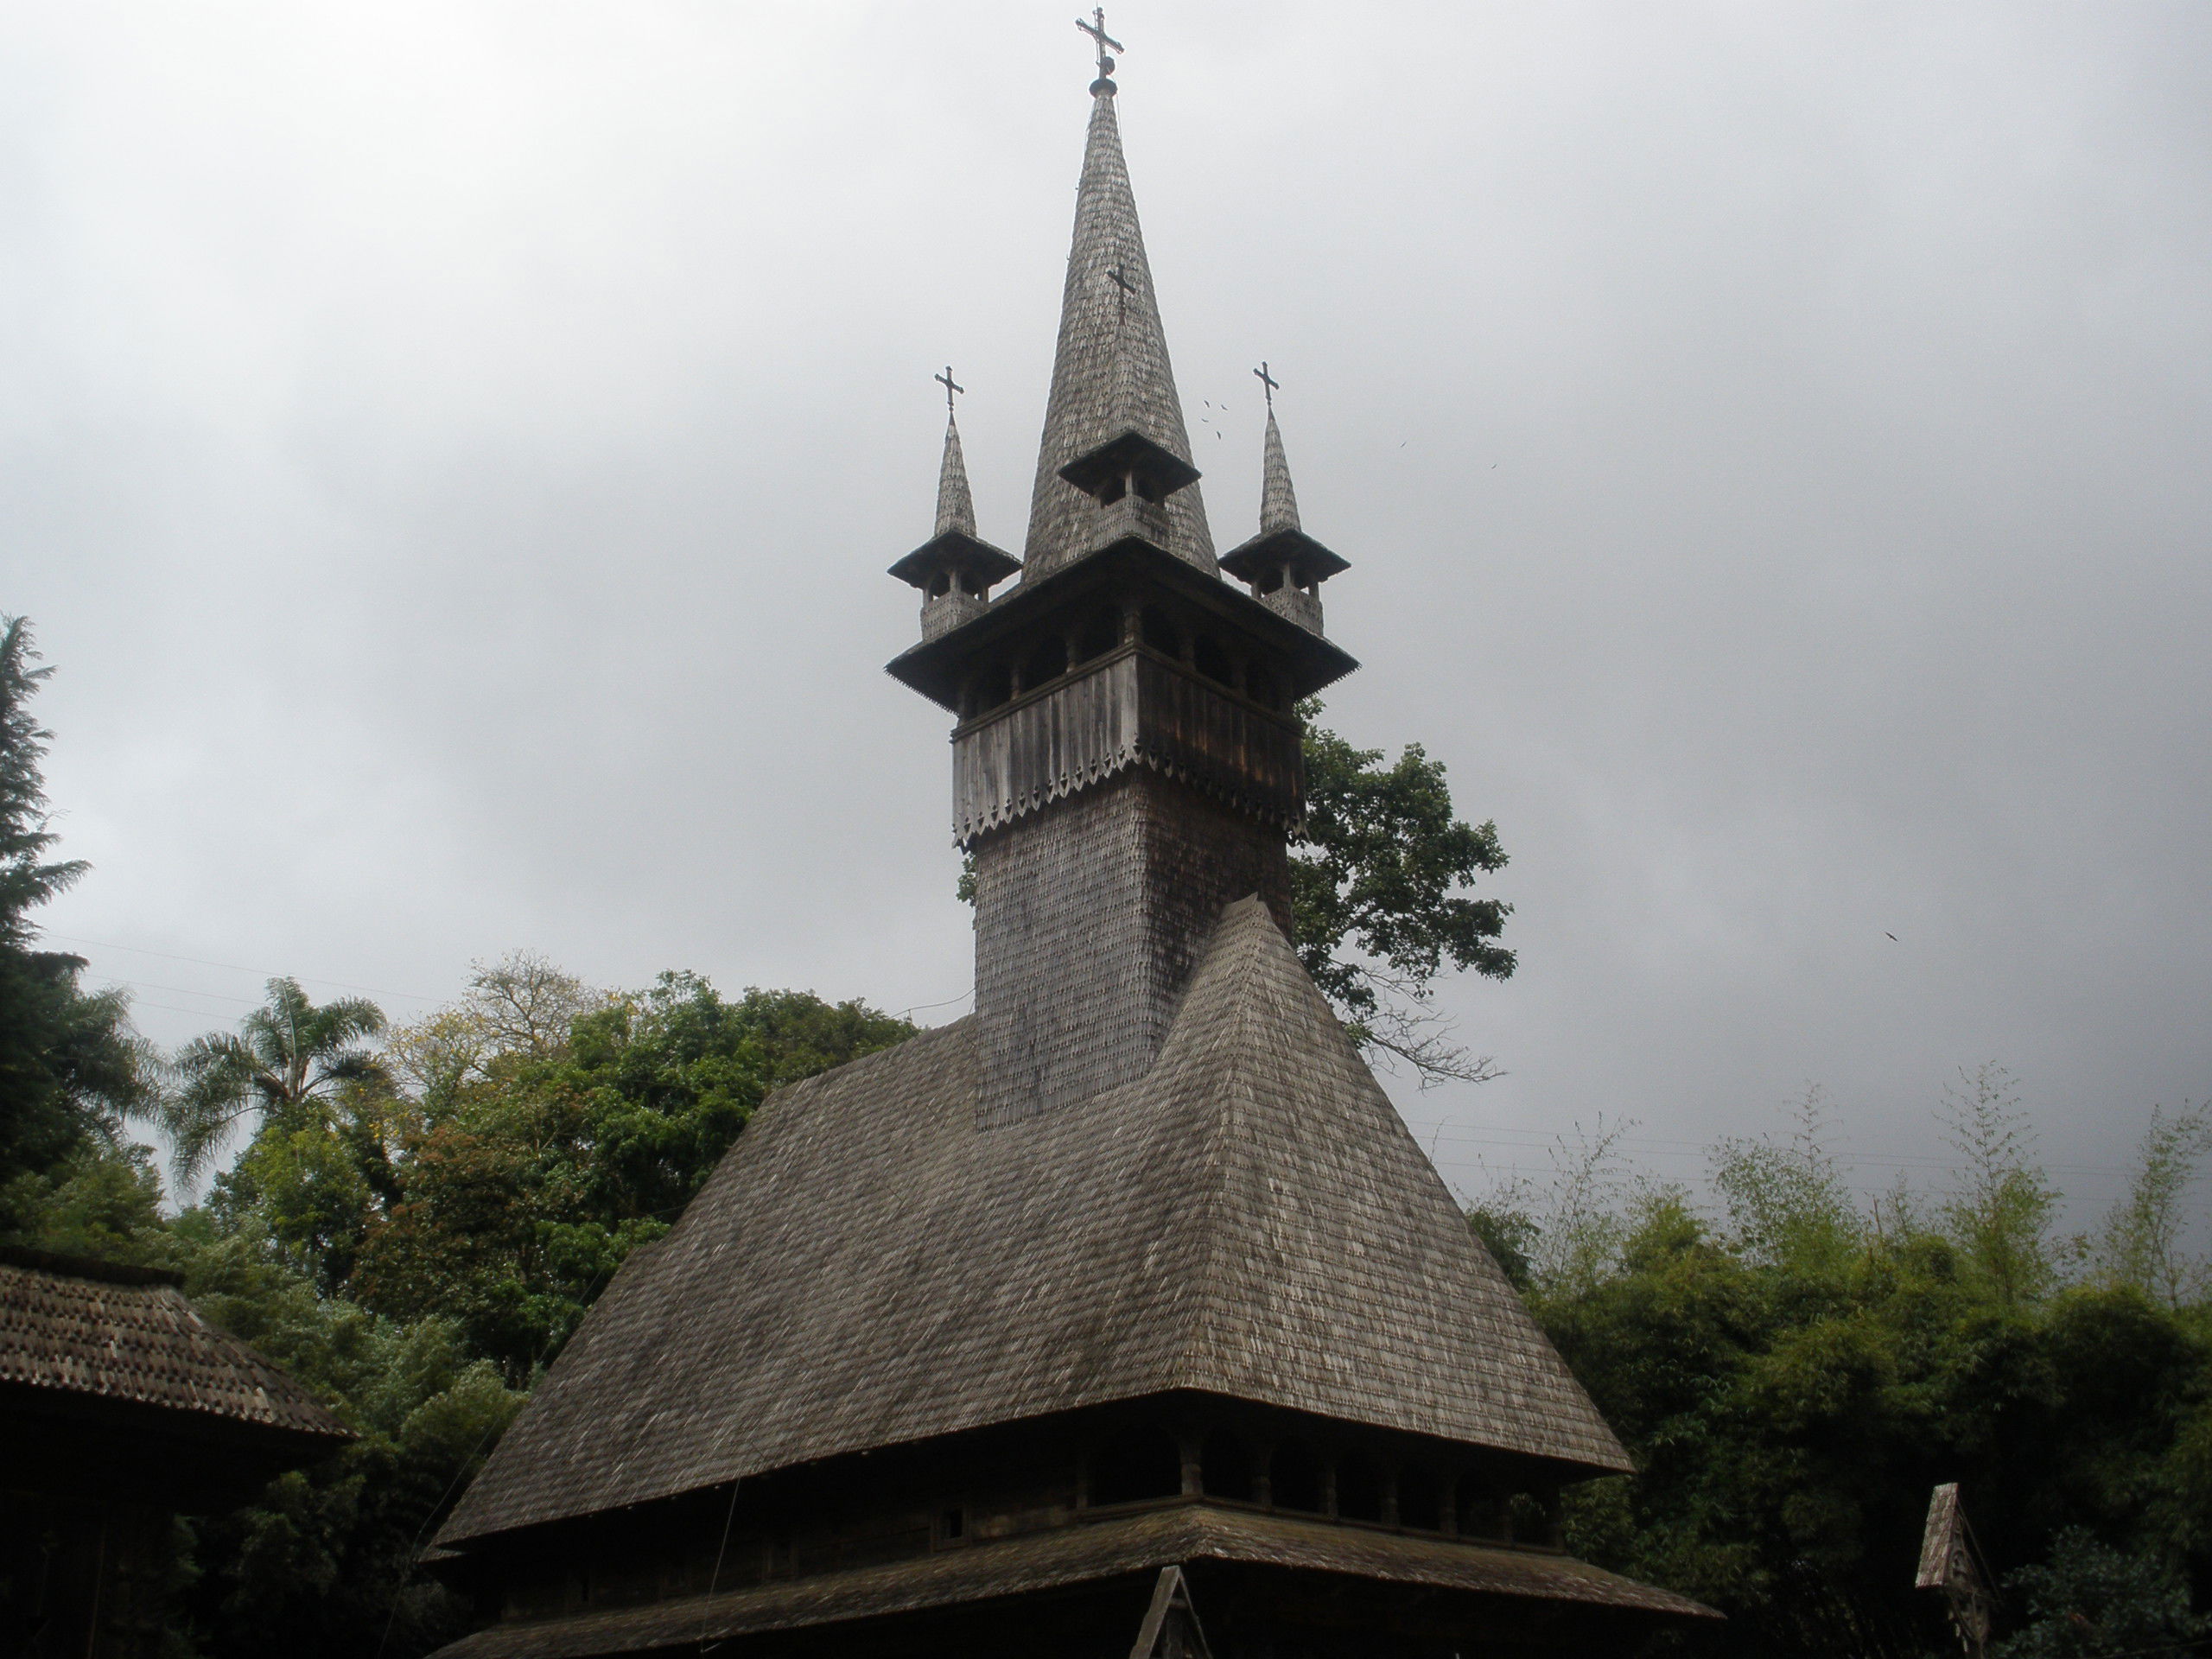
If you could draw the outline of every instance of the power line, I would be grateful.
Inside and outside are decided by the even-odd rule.
[[[48,931],[42,937],[64,943],[137,953],[182,963],[257,975],[265,979],[284,977],[377,995],[435,1004],[445,1000],[440,997],[368,987],[312,975],[283,974],[269,969],[193,957],[108,941],[100,941]],[[214,995],[218,994],[188,992],[195,995]]]

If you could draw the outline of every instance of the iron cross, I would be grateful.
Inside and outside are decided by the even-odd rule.
[[[1096,46],[1099,78],[1103,80],[1108,79],[1116,67],[1115,60],[1108,54],[1126,52],[1126,47],[1106,33],[1103,7],[1094,10],[1094,22],[1086,22],[1080,18],[1076,19],[1077,28],[1092,37]]]
[[[1136,285],[1129,280],[1122,266],[1118,264],[1109,268],[1106,273],[1117,288],[1117,316],[1125,318],[1127,298],[1137,291]]]
[[[942,374],[935,375],[931,378],[945,386],[949,418],[952,416],[954,410],[954,397],[956,393],[964,392],[965,388],[953,381],[951,367],[948,365]]]
[[[1263,360],[1262,364],[1253,371],[1255,376],[1262,380],[1268,410],[1272,413],[1272,392],[1281,385],[1272,378],[1267,362]]]

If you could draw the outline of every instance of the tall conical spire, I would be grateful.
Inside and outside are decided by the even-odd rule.
[[[1026,568],[1039,576],[1064,565],[1084,551],[1094,502],[1060,476],[1062,467],[1132,428],[1186,463],[1192,459],[1189,441],[1173,378],[1118,130],[1114,83],[1103,73],[1096,82],[1077,206],[1058,344],[1025,551]],[[1217,566],[1198,486],[1178,489],[1166,503],[1173,552],[1211,573]]]
[[[956,418],[949,412],[938,494],[935,534],[941,536],[952,531],[973,537],[977,532],[971,490],[964,466],[964,458]]]
[[[1296,499],[1276,417],[1270,406],[1267,416],[1264,446],[1262,495],[1259,525],[1262,535],[1279,531],[1297,531],[1301,529]]]

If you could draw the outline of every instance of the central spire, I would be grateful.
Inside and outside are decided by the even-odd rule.
[[[1064,467],[1131,430],[1188,464],[1191,448],[1175,385],[1118,130],[1114,83],[1103,68],[1096,82],[1063,301],[1063,308],[1025,552],[1027,572],[1042,577],[1086,552],[1096,503],[1061,475]],[[1199,490],[1193,485],[1179,489],[1165,502],[1171,552],[1210,573],[1217,569]]]

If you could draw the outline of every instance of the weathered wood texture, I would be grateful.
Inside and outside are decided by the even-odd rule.
[[[954,835],[963,845],[1063,798],[1136,767],[1175,779],[1274,828],[1278,839],[1303,816],[1303,780],[1300,730],[1295,718],[1262,709],[1143,645],[1131,644],[1040,690],[963,726],[954,736]]]
[[[1565,1476],[1627,1468],[1620,1446],[1482,1247],[1262,906],[1231,906],[1179,1005],[1169,1039],[1145,1078],[1084,1103],[987,1129],[976,1126],[976,1020],[969,1019],[779,1093],[760,1110],[670,1236],[626,1263],[445,1526],[446,1546],[872,1448],[1183,1388],[1548,1460]]]
[[[986,1127],[1085,1100],[1145,1075],[1158,1054],[1192,969],[1224,905],[1257,893],[1282,927],[1288,925],[1288,863],[1282,835],[1167,779],[1137,771],[1055,805],[1035,820],[985,839],[976,848],[977,1122]]]

